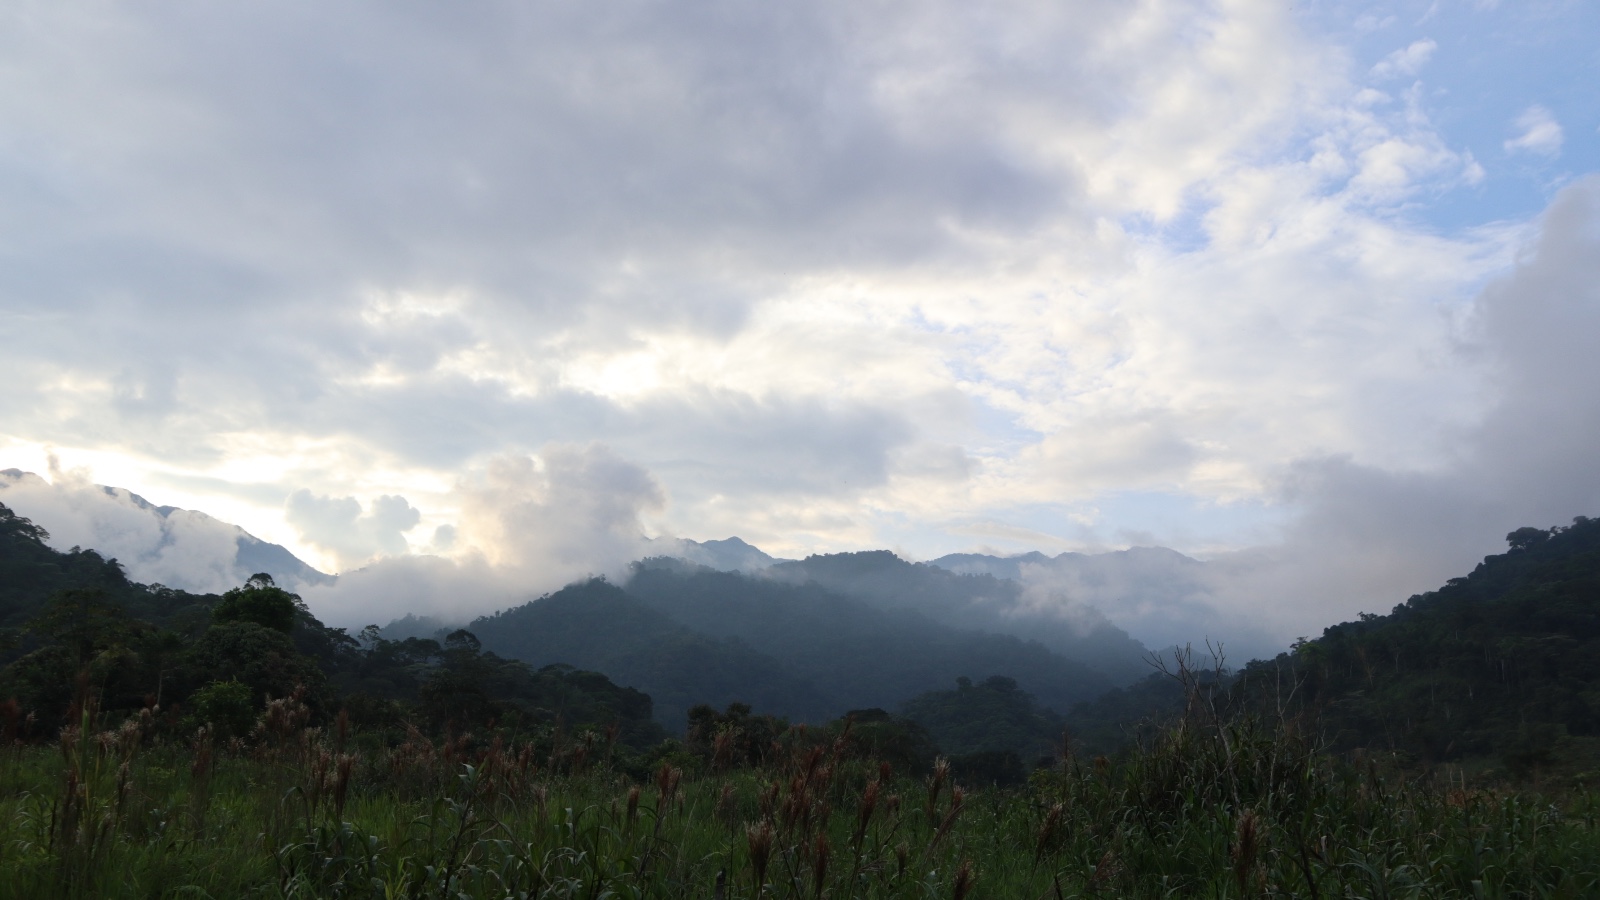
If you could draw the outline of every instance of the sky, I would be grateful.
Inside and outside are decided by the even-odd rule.
[[[1208,561],[1212,623],[1290,639],[1461,575],[1516,528],[1600,514],[1600,366],[1591,357],[1600,311],[1600,7],[1582,0],[1338,2],[1051,0],[1047,2],[486,2],[464,7],[415,2],[15,3],[0,8],[0,466],[37,472],[49,487],[8,499],[67,539],[122,534],[68,494],[96,482],[235,523],[346,579],[311,601],[334,619],[456,603],[491,604],[614,568],[664,540],[741,537],[780,557],[884,547],[916,560],[951,552],[1094,551],[1162,545]]]

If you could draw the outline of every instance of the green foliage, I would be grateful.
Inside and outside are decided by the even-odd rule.
[[[249,687],[237,681],[215,681],[194,692],[190,697],[191,723],[194,727],[207,726],[215,736],[225,739],[247,735],[255,723],[260,707]]]
[[[374,628],[354,639],[296,609],[289,621],[269,614],[272,585],[246,584],[221,616],[209,608],[224,601],[131,586],[70,584],[33,604],[3,679],[22,699],[61,707],[37,734],[53,746],[8,745],[0,757],[0,897],[242,896],[273,897],[1014,897],[1586,897],[1600,891],[1600,799],[1567,781],[1548,797],[1471,788],[1458,772],[1435,781],[1406,774],[1404,754],[1324,755],[1308,715],[1419,715],[1418,662],[1442,646],[1443,615],[1464,644],[1507,654],[1509,677],[1467,682],[1501,716],[1486,745],[1509,771],[1537,777],[1598,736],[1548,712],[1594,693],[1571,651],[1585,648],[1596,560],[1582,524],[1515,540],[1516,550],[1393,615],[1343,626],[1274,663],[1252,666],[1234,689],[1180,668],[1177,680],[1151,679],[1072,710],[1082,738],[1136,712],[1150,724],[1121,734],[1133,746],[1090,763],[1057,754],[1062,721],[1008,676],[918,696],[900,719],[877,708],[856,709],[846,721],[808,728],[730,700],[719,707],[686,703],[693,691],[758,689],[738,680],[793,670],[734,635],[715,639],[682,626],[650,604],[601,581],[550,597],[511,616],[536,652],[558,653],[563,641],[609,665],[630,665],[676,690],[689,730],[684,742],[662,741],[649,696],[594,672],[505,658],[475,631],[390,641]],[[738,612],[734,604],[826,597],[826,592],[714,596],[696,609]],[[1366,687],[1360,703],[1337,691],[1340,661]],[[1394,672],[1349,667],[1399,648]],[[2,704],[8,734],[14,734],[23,706]],[[787,611],[797,636],[821,621]],[[1514,722],[1499,703],[1515,701],[1528,714]],[[188,720],[158,709],[178,702]],[[954,756],[936,761],[935,738]]]
[[[43,544],[43,532],[0,506],[0,561],[23,559],[20,572],[64,577],[23,579],[21,594],[4,594],[19,585],[0,582],[0,596],[15,600],[16,608],[0,606],[0,618],[15,620],[18,608],[32,612],[12,634],[11,651],[0,659],[0,697],[10,698],[7,730],[49,740],[91,706],[107,715],[147,714],[158,731],[187,735],[202,723],[212,723],[214,737],[246,735],[268,698],[294,698],[314,721],[327,722],[343,709],[345,720],[398,731],[415,724],[443,731],[471,728],[521,734],[596,728],[628,747],[648,747],[662,738],[648,694],[617,685],[601,674],[554,663],[539,670],[483,651],[472,633],[459,631],[439,642],[412,638],[393,642],[370,628],[361,641],[317,621],[295,595],[277,588],[269,576],[259,575],[219,598],[130,584],[115,565],[85,552],[60,553]]]
[[[986,753],[1022,753],[1030,757],[1050,754],[1060,745],[1064,723],[1053,711],[1040,707],[1032,696],[1019,688],[1014,679],[996,675],[975,685],[967,678],[958,679],[956,690],[924,693],[905,704],[905,715],[923,727],[946,752],[958,755]]]
[[[186,669],[191,685],[220,681],[234,681],[245,684],[255,698],[284,697],[303,686],[312,690],[314,705],[320,708],[326,705],[327,697],[324,674],[314,661],[298,652],[289,636],[277,630],[249,621],[232,621],[212,625],[186,655]]]
[[[861,754],[888,763],[894,771],[915,775],[924,775],[931,771],[941,751],[927,730],[911,719],[892,715],[879,707],[849,711],[844,718],[852,724],[852,738],[861,749]]]
[[[463,628],[448,635],[423,672],[417,691],[417,710],[423,720],[448,731],[504,725],[521,731],[541,726],[588,725],[616,728],[620,738],[627,746],[642,747],[658,742],[665,733],[652,719],[652,701],[648,695],[631,688],[620,687],[604,676],[562,664],[552,664],[535,671],[524,663],[482,651],[479,640]],[[437,644],[409,639],[415,649]]]
[[[1264,711],[1304,716],[1322,730],[1335,749],[1369,748],[1397,752],[1418,765],[1474,758],[1493,758],[1511,775],[1529,774],[1571,756],[1573,772],[1595,768],[1600,756],[1589,751],[1600,734],[1600,521],[1579,518],[1570,526],[1544,530],[1525,528],[1508,534],[1509,552],[1485,559],[1468,577],[1452,579],[1441,589],[1411,598],[1387,616],[1370,615],[1327,629],[1320,639],[1301,642],[1275,660],[1251,663],[1243,670],[1238,690]]]
[[[719,771],[738,766],[760,766],[775,749],[775,742],[788,728],[787,721],[771,716],[753,716],[751,708],[747,704],[733,703],[720,713],[708,705],[698,705],[688,710],[687,748],[713,764]]]
[[[212,610],[212,621],[218,623],[246,622],[286,634],[292,632],[298,618],[306,613],[304,605],[298,596],[275,586],[271,575],[259,573],[252,576],[244,586],[227,591]]]
[[[1114,689],[1094,700],[1076,705],[1065,716],[1073,751],[1088,756],[1111,754],[1149,736],[1174,721],[1183,710],[1186,692],[1179,680],[1164,672],[1154,672],[1142,680],[1126,687]]]
[[[51,733],[76,715],[73,710],[91,699],[102,708],[125,710],[141,708],[151,687],[158,692],[162,679],[171,672],[182,647],[174,636],[129,617],[104,589],[81,588],[56,593],[24,628],[25,647],[31,648],[0,670],[0,690],[20,701],[35,717],[39,729]]]
[[[697,773],[666,764],[632,778],[580,742],[433,741],[416,733],[396,742],[338,727],[308,730],[287,701],[275,739],[242,750],[164,741],[140,718],[103,731],[91,715],[61,745],[8,753],[0,803],[1,900],[147,897],[378,898],[839,898],[1118,897],[1134,898],[1589,897],[1600,888],[1600,796],[1581,792],[1558,796],[1496,794],[1442,781],[1408,780],[1377,764],[1350,765],[1319,754],[1305,740],[1252,719],[1211,715],[1207,704],[1120,759],[1041,768],[1024,787],[985,788],[943,764],[927,778],[896,775],[865,755],[844,726],[808,731],[758,766]]]

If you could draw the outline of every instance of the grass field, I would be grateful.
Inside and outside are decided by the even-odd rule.
[[[106,730],[87,716],[55,746],[11,746],[0,760],[0,897],[427,897],[1029,898],[1078,897],[1600,897],[1600,802],[1582,789],[1548,797],[1451,785],[1447,776],[1403,778],[1374,761],[1335,760],[1319,754],[1283,727],[1187,720],[1122,758],[1063,762],[1035,773],[1026,789],[1002,790],[955,784],[944,765],[912,778],[861,754],[847,729],[791,729],[761,766],[725,769],[681,751],[644,764],[594,732],[526,743],[470,734],[450,740],[305,727],[306,713],[291,700],[275,702],[250,742],[165,739],[137,719]]]

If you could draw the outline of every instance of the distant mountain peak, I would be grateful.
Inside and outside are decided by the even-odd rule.
[[[720,571],[754,573],[764,570],[779,562],[783,561],[766,553],[757,547],[736,536],[723,539],[703,541],[669,538],[658,539],[652,543],[665,544],[660,555],[672,557]]]
[[[56,485],[33,473],[10,467],[0,471],[0,497],[19,514],[34,520],[53,535],[53,544],[82,546],[118,560],[134,580],[199,592],[211,592],[236,586],[255,573],[265,572],[289,590],[331,584],[337,579],[303,562],[285,547],[260,539],[240,527],[199,511],[157,504],[125,488],[103,485]],[[151,524],[129,527],[130,508],[153,519]]]

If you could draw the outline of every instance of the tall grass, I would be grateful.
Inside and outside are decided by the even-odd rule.
[[[440,742],[413,731],[393,740],[353,733],[342,723],[312,729],[296,698],[276,701],[248,741],[156,739],[149,718],[104,727],[90,707],[55,747],[8,746],[0,766],[0,897],[729,898],[1384,897],[1600,897],[1599,803],[1585,792],[1553,800],[1399,775],[1377,761],[1330,759],[1284,724],[1218,716],[1204,705],[1124,758],[1079,761],[1069,753],[1018,791],[955,783],[946,764],[918,778],[859,755],[848,729],[792,729],[761,768],[734,768],[727,760],[669,756],[642,778],[619,763],[613,740],[594,732],[536,745],[462,736]]]

